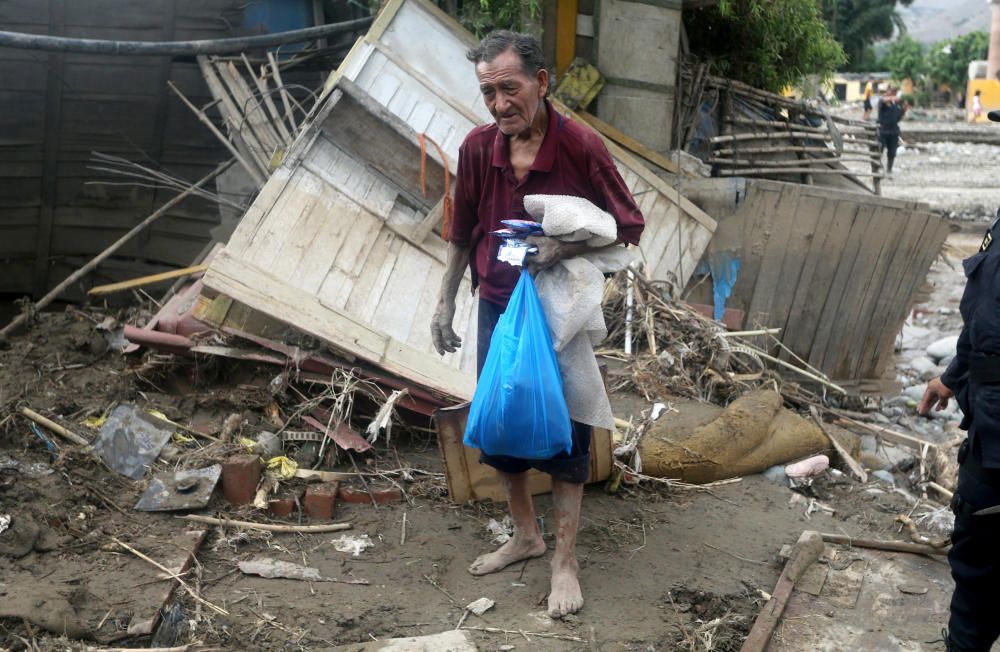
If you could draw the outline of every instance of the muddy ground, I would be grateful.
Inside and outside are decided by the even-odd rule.
[[[502,504],[453,505],[448,502],[436,445],[428,431],[395,432],[390,447],[381,440],[374,454],[357,455],[357,464],[374,474],[409,468],[414,482],[399,480],[407,495],[405,502],[375,508],[370,504],[338,503],[335,519],[353,524],[352,534],[368,534],[375,546],[355,556],[336,551],[331,542],[341,534],[269,534],[212,527],[187,580],[203,597],[229,614],[220,615],[178,590],[174,600],[183,611],[172,643],[201,643],[229,649],[314,650],[393,637],[439,632],[456,627],[467,603],[484,596],[496,600],[496,607],[481,617],[469,616],[465,626],[498,628],[508,633],[473,632],[481,649],[612,650],[736,650],[782,568],[777,552],[807,529],[879,537],[899,537],[892,518],[914,507],[907,496],[876,484],[862,486],[841,476],[795,492],[756,476],[703,492],[642,486],[609,496],[599,484],[587,488],[579,547],[586,607],[578,616],[555,622],[544,615],[548,576],[546,558],[518,565],[491,577],[473,578],[465,569],[475,556],[493,546],[487,524],[505,514]],[[0,356],[0,403],[3,407],[0,452],[23,466],[0,473],[0,513],[12,516],[11,528],[0,537],[0,645],[12,649],[81,649],[81,643],[47,633],[44,628],[92,638],[92,645],[146,646],[151,638],[128,636],[128,625],[152,616],[168,585],[153,567],[116,545],[114,538],[164,563],[191,545],[184,535],[191,525],[168,514],[136,512],[132,508],[147,483],[118,476],[56,438],[54,454],[12,409],[23,405],[60,418],[90,438],[84,419],[102,414],[117,401],[157,409],[189,429],[217,435],[227,414],[241,413],[246,434],[265,426],[274,402],[286,411],[292,403],[267,391],[275,370],[253,366],[181,363],[156,354],[130,361],[106,350],[89,317],[71,312],[45,314],[31,332],[14,338]],[[325,576],[369,580],[368,586],[250,577],[239,572],[237,562],[262,556],[313,566]],[[194,442],[176,443],[182,456],[175,463],[157,462],[156,469],[213,462],[225,453],[196,436]],[[925,641],[944,623],[945,612],[937,609],[931,617],[892,636]],[[217,493],[204,513],[266,521],[258,511],[230,507]],[[550,499],[537,500],[547,542],[553,547]],[[620,397],[620,417],[645,405],[634,397]],[[807,514],[811,498],[836,510]],[[887,623],[870,622],[862,627],[882,631]],[[351,462],[341,459],[338,469],[352,471]],[[386,482],[369,475],[374,488]],[[404,514],[407,538],[401,541]]]

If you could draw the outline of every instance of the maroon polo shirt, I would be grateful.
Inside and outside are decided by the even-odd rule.
[[[519,277],[519,269],[495,259],[501,240],[489,232],[502,228],[501,219],[534,219],[524,210],[523,197],[534,194],[568,195],[584,198],[611,214],[617,222],[619,240],[637,245],[644,226],[643,217],[600,137],[588,127],[576,123],[556,112],[546,99],[549,124],[538,153],[526,176],[520,181],[516,180],[510,161],[507,139],[495,123],[474,128],[465,139],[459,151],[453,214],[448,240],[456,244],[471,247],[470,263],[474,289],[478,284],[481,298],[505,306]]]

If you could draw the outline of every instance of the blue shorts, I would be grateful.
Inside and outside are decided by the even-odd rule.
[[[572,421],[572,447],[569,453],[563,452],[550,459],[532,460],[503,456],[490,456],[481,452],[480,462],[494,468],[501,473],[514,474],[523,473],[532,468],[551,475],[553,479],[569,483],[584,484],[589,477],[590,465],[589,451],[592,434],[592,426]],[[480,298],[478,317],[477,350],[477,376],[481,372],[487,356],[493,332],[505,307]]]

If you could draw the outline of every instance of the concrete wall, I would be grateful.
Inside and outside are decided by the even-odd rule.
[[[671,148],[678,68],[679,45],[681,26],[681,0],[647,0],[640,2],[621,0],[600,0],[596,11],[597,35],[597,65],[607,82],[598,99],[598,112],[601,118],[654,150],[667,153]]]

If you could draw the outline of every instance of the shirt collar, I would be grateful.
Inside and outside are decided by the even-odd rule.
[[[561,125],[562,117],[558,114],[549,100],[544,98],[545,107],[548,117],[548,125],[545,136],[533,163],[529,170],[534,171],[547,172],[551,171],[557,150],[557,140],[556,131]],[[508,139],[498,128],[494,142],[492,162],[493,166],[500,168],[506,168],[510,166],[510,161],[508,145]]]

